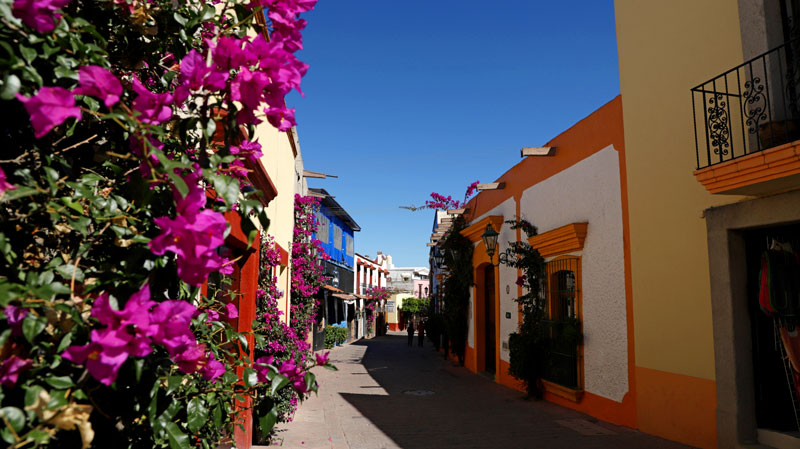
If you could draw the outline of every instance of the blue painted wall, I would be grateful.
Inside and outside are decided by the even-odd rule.
[[[346,236],[350,236],[354,243],[354,231],[336,216],[332,214],[330,210],[324,205],[320,205],[320,210],[321,214],[328,218],[329,222],[328,237],[327,241],[322,241],[322,246],[324,250],[333,261],[347,266],[353,269],[355,261],[353,255],[347,255],[347,249]],[[334,225],[342,229],[342,232],[340,249],[335,248],[334,241]],[[313,237],[319,239],[318,233],[314,233]]]

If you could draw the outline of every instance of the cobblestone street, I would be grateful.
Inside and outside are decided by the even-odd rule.
[[[445,360],[431,348],[429,340],[424,348],[407,346],[405,336],[398,333],[334,349],[330,358],[340,370],[334,371],[319,369],[320,393],[302,404],[293,422],[279,427],[277,444],[283,447],[316,449],[329,448],[345,449],[416,448],[493,448],[623,448],[678,449],[684,446],[622,427],[616,426],[547,402],[523,400],[521,393],[507,388]]]

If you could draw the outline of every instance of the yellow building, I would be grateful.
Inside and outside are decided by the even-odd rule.
[[[267,233],[273,237],[281,255],[280,264],[275,273],[278,277],[277,287],[285,293],[278,305],[280,310],[284,312],[283,318],[288,322],[289,314],[291,279],[291,253],[294,225],[294,194],[304,195],[308,190],[304,175],[303,163],[296,128],[286,132],[280,132],[266,122],[256,127],[254,137],[262,146],[262,157],[260,161],[268,176],[272,186],[261,190],[273,189],[274,195],[267,208],[267,215],[271,221]]]
[[[615,0],[616,20],[625,140],[630,232],[637,426],[643,431],[704,448],[733,448],[758,443],[778,448],[799,446],[798,433],[796,376],[782,358],[780,333],[793,326],[792,320],[775,320],[759,310],[760,262],[765,250],[800,240],[800,140],[797,101],[800,96],[800,44],[783,45],[798,35],[792,24],[800,20],[800,4],[796,1],[733,0],[667,1]],[[800,278],[799,270],[786,280],[788,285]]]

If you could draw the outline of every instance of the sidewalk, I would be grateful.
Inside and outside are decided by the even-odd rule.
[[[320,385],[320,394],[301,405],[292,423],[279,425],[277,444],[284,448],[336,449],[447,449],[610,448],[680,449],[685,446],[604,422],[548,402],[523,400],[521,393],[507,388],[446,361],[431,349],[429,340],[423,348],[408,346],[405,333],[392,334],[333,349],[331,359],[340,371],[320,370],[316,371]]]

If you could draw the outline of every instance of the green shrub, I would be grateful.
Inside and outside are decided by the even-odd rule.
[[[340,345],[346,342],[347,338],[347,330],[349,329],[335,326],[326,326],[325,337],[324,341],[326,349],[330,349],[337,345]]]

